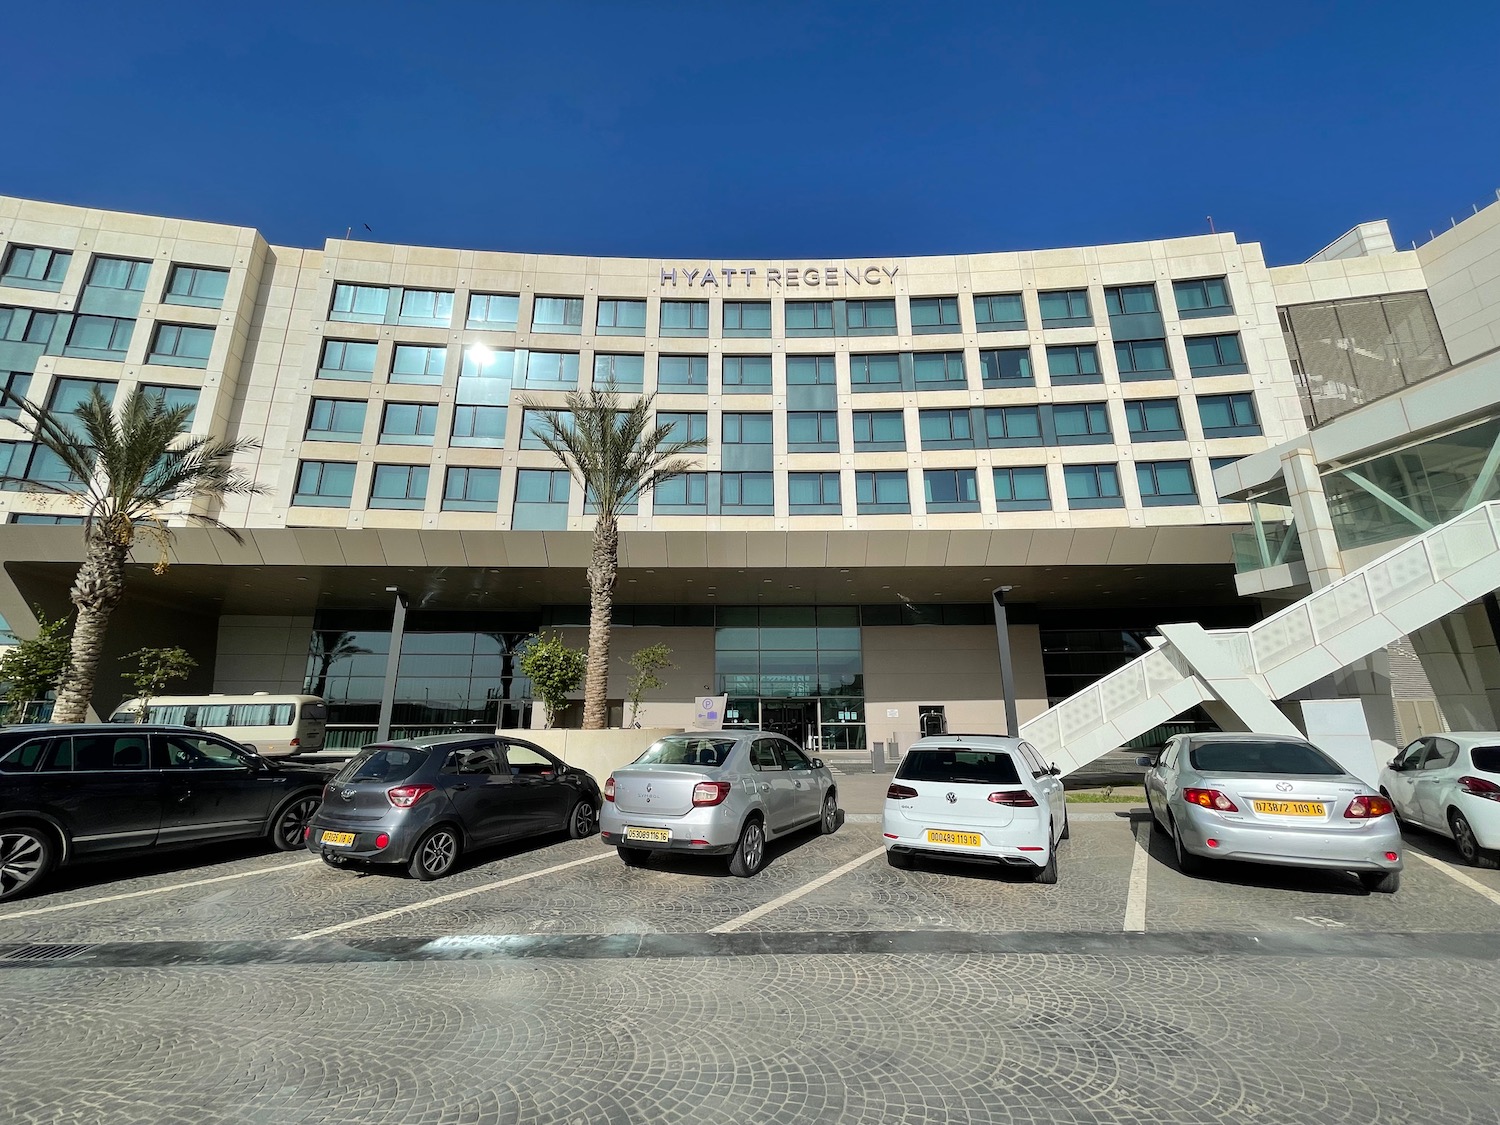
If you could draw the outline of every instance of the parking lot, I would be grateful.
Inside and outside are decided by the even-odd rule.
[[[752,880],[728,878],[720,861],[681,857],[629,869],[595,839],[555,839],[468,856],[457,873],[435,883],[329,868],[312,856],[244,847],[64,871],[38,895],[0,907],[0,1053],[15,1121],[727,1121],[1492,1121],[1500,1019],[1500,873],[1464,867],[1445,840],[1408,832],[1405,880],[1397,895],[1367,894],[1351,875],[1226,865],[1209,878],[1183,877],[1139,806],[1072,804],[1057,886],[1037,886],[1021,874],[946,862],[897,871],[884,861],[878,814],[884,778],[843,775],[847,823],[829,838],[811,833],[771,846],[768,867]]]

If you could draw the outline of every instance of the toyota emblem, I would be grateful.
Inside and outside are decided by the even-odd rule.
[[[352,800],[356,792],[353,788],[344,788],[339,792],[342,798],[347,801]]]
[[[1281,792],[1290,792],[1293,788],[1293,783],[1283,781],[1276,783],[1276,789]]]
[[[951,804],[956,803],[956,795],[951,791],[946,794],[946,800]]]

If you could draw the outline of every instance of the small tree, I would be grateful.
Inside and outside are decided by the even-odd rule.
[[[137,709],[138,721],[147,721],[151,699],[162,694],[168,683],[185,678],[198,663],[181,647],[163,648],[143,648],[122,657],[122,661],[135,661],[135,670],[124,672],[122,677],[133,684],[139,700]]]
[[[671,649],[664,643],[659,642],[639,649],[627,660],[634,673],[629,679],[627,697],[631,707],[629,723],[633,726],[636,722],[640,704],[645,692],[658,689],[664,686],[664,681],[657,675],[659,671],[678,667],[670,661]]]
[[[39,608],[35,608],[38,630],[33,638],[20,640],[0,657],[0,680],[7,684],[4,695],[5,722],[23,718],[25,706],[29,701],[43,698],[58,687],[68,670],[71,654],[71,621],[66,617],[48,620]]]
[[[583,651],[567,647],[558,634],[539,635],[527,644],[519,660],[520,670],[532,681],[536,694],[542,699],[546,712],[547,726],[554,726],[567,704],[567,696],[582,684],[587,668],[587,656]]]

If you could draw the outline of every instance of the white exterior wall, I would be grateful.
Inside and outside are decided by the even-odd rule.
[[[1500,347],[1500,202],[1496,202],[1420,247],[1416,252],[1424,270],[1437,318],[1445,338],[1451,360],[1456,364]]]

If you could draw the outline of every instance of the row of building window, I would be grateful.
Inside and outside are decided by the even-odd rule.
[[[53,349],[60,319],[66,324],[66,338],[61,341],[60,354],[73,357],[124,361],[137,321],[133,317],[59,313],[14,306],[0,306],[0,343],[36,345],[32,359]],[[206,368],[212,348],[215,330],[211,327],[170,323],[157,323],[145,362],[161,365]]]
[[[43,291],[60,291],[73,257],[72,252],[32,246],[10,245],[0,265],[0,284]],[[222,307],[229,275],[226,269],[173,263],[159,301],[164,303],[214,308]],[[145,293],[152,262],[118,258],[95,255],[83,290],[109,290],[139,294]]]

